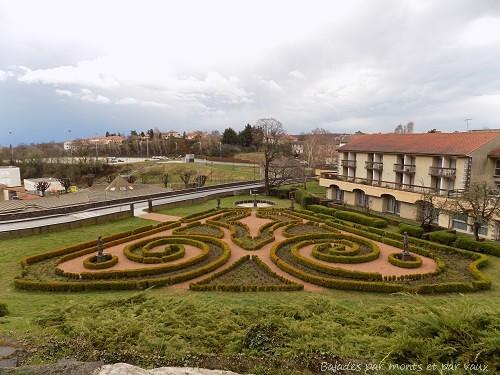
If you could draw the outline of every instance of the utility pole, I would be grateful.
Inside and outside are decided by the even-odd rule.
[[[470,118],[467,118],[465,119],[467,132],[469,131],[469,121],[473,119]]]

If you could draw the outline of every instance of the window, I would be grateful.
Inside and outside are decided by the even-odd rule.
[[[344,199],[344,191],[340,189],[337,188],[335,194],[335,199],[339,201],[343,201]]]
[[[366,196],[364,192],[365,191],[358,191],[358,195],[357,193],[358,199],[357,204],[361,206],[365,206],[366,200]]]
[[[463,231],[467,231],[467,223],[464,221],[456,219],[453,219],[452,223],[452,227],[457,230]]]
[[[488,227],[486,226],[481,226],[479,229],[478,234],[480,235],[487,236],[488,234]]]
[[[387,199],[387,212],[388,212],[399,215],[400,211],[400,202],[396,200],[393,196],[388,196]]]
[[[498,159],[496,160],[495,171],[494,175],[496,176],[500,176],[500,159]]]
[[[467,231],[468,226],[467,223],[468,218],[466,214],[455,214],[452,221],[452,227],[455,229],[462,231]]]

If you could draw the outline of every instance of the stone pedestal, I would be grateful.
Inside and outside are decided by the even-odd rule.
[[[403,252],[401,256],[401,260],[404,261],[411,261],[412,259],[412,258],[409,252]]]
[[[105,255],[103,254],[98,254],[96,258],[96,263],[100,263],[105,261],[106,259]]]

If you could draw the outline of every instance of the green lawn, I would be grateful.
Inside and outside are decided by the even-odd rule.
[[[39,348],[34,362],[50,362],[67,355],[85,360],[125,361],[151,367],[170,365],[210,366],[257,374],[319,374],[321,362],[336,363],[383,364],[381,373],[413,373],[388,370],[389,363],[429,365],[435,363],[458,362],[463,370],[464,363],[475,360],[489,365],[490,373],[500,370],[493,367],[500,356],[500,258],[490,257],[490,264],[482,270],[494,281],[491,290],[467,295],[455,294],[420,296],[401,294],[358,293],[349,291],[241,293],[195,292],[164,287],[140,293],[133,291],[117,292],[55,293],[19,291],[14,288],[13,278],[22,272],[18,261],[24,257],[149,224],[148,220],[129,218],[108,223],[55,233],[0,241],[0,302],[7,305],[10,315],[0,318],[0,346],[3,335],[17,337]],[[216,207],[215,199],[199,206],[165,210],[168,214],[181,216]],[[254,197],[237,196],[222,198],[222,207],[232,207],[235,201]],[[279,201],[278,207],[289,207],[289,201]]]
[[[210,199],[203,203],[195,206],[188,206],[155,210],[156,213],[178,216],[183,217],[194,213],[208,210],[217,207],[217,199]],[[231,208],[238,207],[234,204],[239,201],[253,201],[254,197],[253,195],[238,195],[234,196],[230,196],[221,198],[220,205],[221,208]],[[281,200],[274,197],[262,196],[257,196],[257,200],[262,200],[271,201],[276,203],[275,208],[290,208],[290,201],[286,200]],[[300,204],[296,204],[295,207],[300,208]]]

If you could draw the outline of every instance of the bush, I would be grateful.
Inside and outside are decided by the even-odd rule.
[[[388,225],[387,221],[377,218],[370,217],[362,214],[353,212],[339,210],[334,213],[334,217],[339,219],[349,221],[360,224],[377,228],[386,228]]]
[[[455,247],[466,250],[488,254],[496,256],[500,256],[500,245],[492,242],[479,242],[470,237],[463,236],[459,236],[455,242]]]
[[[2,303],[0,303],[0,317],[7,316],[9,312],[8,311],[6,304]]]
[[[431,232],[428,234],[429,238],[429,240],[446,245],[450,246],[457,238],[455,234],[444,231],[438,231],[434,232]]]
[[[388,255],[388,261],[393,265],[398,267],[411,269],[415,268],[419,268],[422,264],[422,258],[412,254],[410,254],[411,260],[407,261],[403,261],[401,258],[401,253],[392,253]]]
[[[104,254],[104,261],[98,263],[97,260],[97,256],[95,255],[88,258],[84,260],[83,264],[85,268],[90,269],[97,270],[109,268],[113,266],[118,263],[118,257],[114,255],[110,254]]]
[[[398,224],[398,232],[403,235],[406,231],[408,235],[412,237],[421,238],[424,233],[424,229],[418,226],[411,225],[403,223]]]
[[[307,209],[316,213],[319,213],[330,216],[333,216],[334,214],[337,210],[332,208],[327,207],[320,205],[310,205]]]

